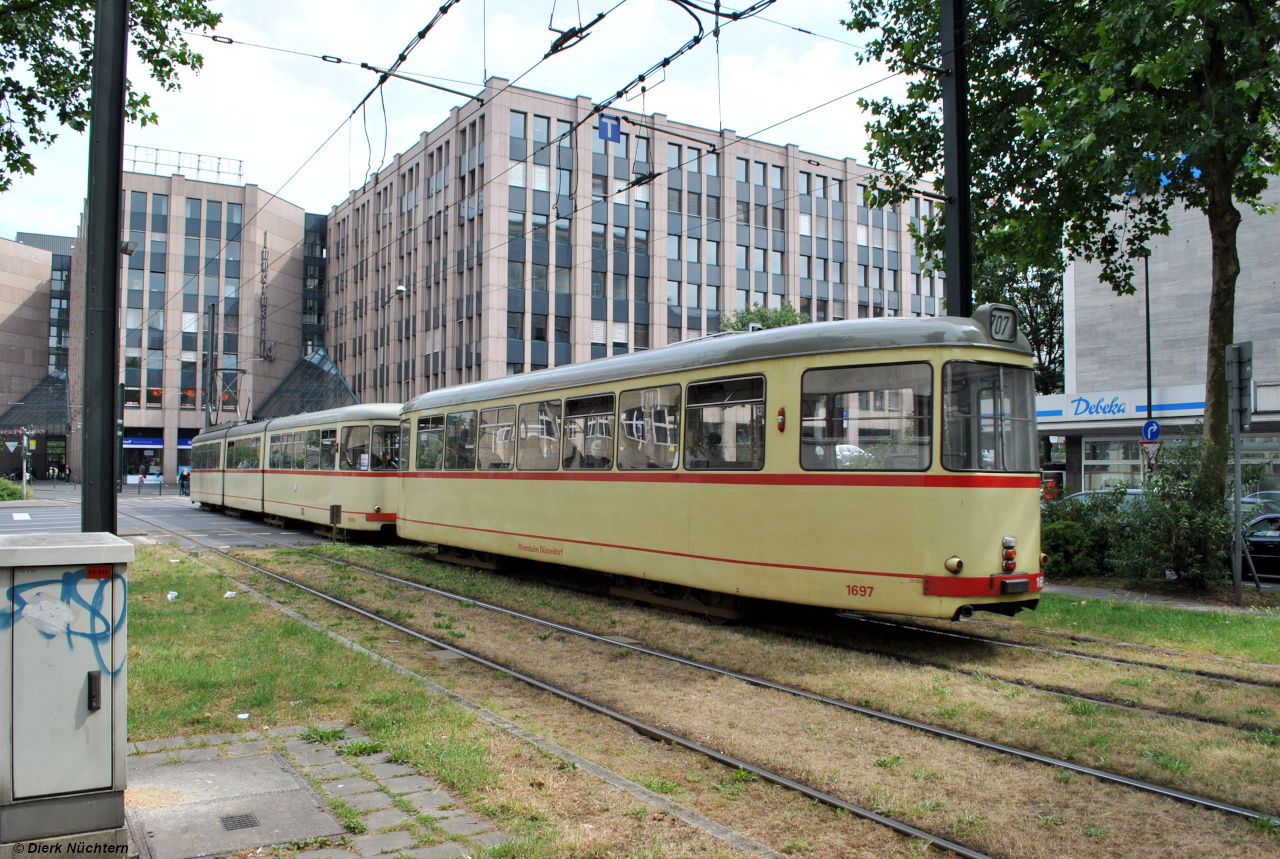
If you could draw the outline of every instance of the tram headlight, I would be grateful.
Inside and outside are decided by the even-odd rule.
[[[946,570],[954,574],[960,573],[963,569],[964,563],[958,556],[952,556],[943,563]]]

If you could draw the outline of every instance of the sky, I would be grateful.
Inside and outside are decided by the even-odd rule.
[[[358,67],[359,61],[386,68],[439,7],[435,2],[320,0],[209,0],[209,7],[225,14],[215,33],[235,40],[230,46],[197,36],[188,37],[205,58],[199,74],[183,73],[180,92],[163,92],[132,57],[129,77],[150,94],[159,124],[126,127],[125,144],[243,160],[243,182],[254,183],[309,211],[325,213],[363,181],[366,169],[413,145],[420,133],[441,123],[461,97],[393,78],[384,86],[385,114],[377,96],[349,123],[350,112],[376,81],[376,75]],[[850,10],[845,0],[779,0],[759,17],[722,27],[718,76],[715,40],[709,38],[668,68],[664,82],[652,81],[644,98],[620,102],[626,110],[664,113],[671,119],[712,128],[722,126],[744,136],[887,76],[883,66],[857,63],[856,45],[866,40],[838,23]],[[435,82],[463,92],[478,92],[486,75],[512,79],[536,64],[557,36],[547,27],[568,28],[614,6],[614,0],[460,0],[412,53],[402,70],[453,80]],[[601,102],[696,34],[694,21],[670,0],[623,0],[581,43],[541,63],[518,85],[566,96],[584,95]],[[87,187],[88,137],[66,129],[52,147],[34,150],[35,175],[19,177],[0,197],[0,236],[11,239],[17,231],[74,236]],[[762,140],[865,162],[866,118],[856,105],[857,97],[902,97],[907,80],[899,76],[762,134]],[[335,57],[358,64],[340,64],[247,46],[242,42]],[[810,30],[810,36],[774,22]]]

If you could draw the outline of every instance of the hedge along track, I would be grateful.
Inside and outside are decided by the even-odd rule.
[[[885,815],[853,804],[803,783],[723,753],[692,740],[645,722],[433,637],[233,555],[211,544],[160,525],[135,514],[122,514],[187,540],[235,563],[442,650],[446,650],[588,710],[603,715],[655,740],[680,746],[725,766],[745,771],[774,784],[787,788],[811,799],[880,825],[906,837],[918,839],[926,844],[968,859],[995,859],[989,855]],[[617,646],[614,641],[478,601],[434,589],[341,561],[333,561],[351,568],[417,587],[460,602],[465,602]],[[670,659],[679,659],[642,648],[635,649]],[[690,665],[698,667],[698,663],[686,661]]]
[[[471,605],[592,641],[628,650],[738,680],[756,687],[777,691],[939,737],[1051,767],[1093,777],[1099,780],[1253,820],[1275,820],[1271,815],[1242,807],[973,736],[832,698],[821,694],[698,661],[636,643],[618,640],[463,595],[454,593],[349,562],[308,552],[315,557],[450,600]],[[799,783],[746,765],[748,770],[777,783],[792,787]],[[735,759],[706,750],[702,745],[679,743],[723,762]],[[795,787],[806,795],[826,801],[827,794],[805,787]],[[491,666],[495,665],[451,645],[440,645]],[[860,808],[856,813],[881,822],[884,817]],[[334,602],[340,601],[299,584],[298,586]],[[292,580],[269,571],[260,571],[293,584]],[[233,558],[235,562],[262,569],[239,558]],[[838,807],[853,809],[833,797]],[[934,835],[920,835],[934,841],[940,841]],[[372,615],[357,607],[351,607],[356,612]],[[279,543],[280,548],[295,549]]]
[[[472,605],[575,636],[742,681],[756,687],[777,691],[939,737],[1134,789],[1256,821],[1277,820],[1269,814],[981,738],[833,698],[821,694],[691,659],[636,643],[622,641],[400,577],[315,552],[306,552],[314,557],[460,603]],[[229,559],[432,643],[436,641],[378,616],[201,542],[200,544]],[[879,822],[890,820],[871,811],[846,804],[842,800],[753,766],[743,765],[745,769],[778,784],[794,788],[808,796]],[[672,741],[722,762],[737,760],[678,737]],[[497,665],[497,670],[503,671],[560,696],[561,690]],[[631,725],[635,720],[588,702],[581,705]],[[910,830],[912,834],[942,844],[941,839],[895,821],[892,827],[901,833]],[[449,644],[437,645],[493,668],[496,664]],[[299,551],[298,547],[263,539],[284,550]],[[565,691],[562,696],[577,703],[585,701]],[[170,533],[178,533],[138,517],[133,517]],[[667,733],[654,727],[652,736],[667,738]],[[1058,652],[1029,645],[1016,645],[1036,650]],[[927,627],[900,624],[909,628],[931,631]],[[1143,710],[1160,716],[1167,715],[1154,710]],[[962,638],[988,639],[955,634]],[[1081,657],[1111,662],[1100,657]],[[870,620],[860,616],[848,615],[859,620]],[[900,626],[885,620],[884,625]],[[1121,706],[1103,701],[1105,706]]]

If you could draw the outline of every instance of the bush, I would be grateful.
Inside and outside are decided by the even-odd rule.
[[[6,479],[0,477],[0,501],[22,500],[22,490],[20,485],[17,485]]]
[[[1049,558],[1048,570],[1051,574],[1073,578],[1098,574],[1098,555],[1094,546],[1093,529],[1082,522],[1065,518],[1057,521],[1046,522],[1042,529],[1042,548]]]
[[[1064,500],[1045,503],[1042,538],[1051,573],[1063,576],[1111,575],[1135,581],[1164,578],[1167,570],[1194,587],[1205,588],[1224,582],[1230,575],[1232,515],[1214,480],[1226,457],[1210,455],[1199,427],[1166,446],[1158,467],[1149,475],[1143,496],[1125,496],[1124,487],[1091,497],[1088,502]],[[1257,479],[1246,472],[1243,480]]]

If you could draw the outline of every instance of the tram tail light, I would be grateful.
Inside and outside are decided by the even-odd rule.
[[[785,431],[786,417],[785,408],[780,407],[777,413],[777,428],[779,432]]]
[[[1049,558],[1047,554],[1041,552],[1040,559],[1040,567],[1042,571],[1048,563]]]
[[[1016,569],[1016,551],[1017,539],[1013,536],[1005,536],[1002,540],[1002,570],[1007,573],[1012,572]]]

